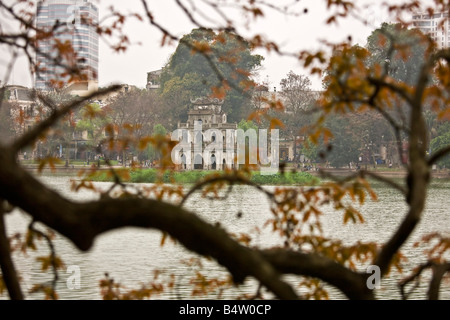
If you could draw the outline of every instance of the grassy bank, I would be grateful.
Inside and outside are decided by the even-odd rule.
[[[288,172],[283,175],[279,173],[271,175],[263,175],[258,172],[254,172],[251,177],[251,181],[262,185],[301,185],[314,183],[318,181],[318,178],[307,172],[295,172],[297,173]],[[194,184],[212,173],[217,173],[217,171],[206,171],[194,170],[196,171],[167,172],[162,176],[162,181],[166,183]],[[158,181],[158,172],[154,169],[147,169],[131,170],[130,168],[129,172],[130,178],[129,182],[136,183],[154,183]],[[100,181],[112,181],[112,179],[108,172],[100,172],[91,180]]]

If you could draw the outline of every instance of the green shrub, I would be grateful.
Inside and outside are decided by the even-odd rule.
[[[259,173],[253,173],[251,179],[252,182],[263,185],[288,185],[307,184],[314,183],[317,179],[309,173],[305,172],[299,172],[291,173],[293,172],[288,172],[283,174],[279,173],[270,175],[263,175]]]
[[[173,172],[165,171],[162,178],[156,169],[130,169],[130,182],[135,183],[154,183],[161,180],[165,183],[169,183],[192,184],[196,183],[207,176],[217,171],[209,171],[197,170],[177,172]],[[315,183],[318,179],[307,172],[288,172],[284,174],[279,173],[270,175],[263,175],[258,172],[254,172],[251,177],[252,182],[263,185],[301,185]],[[91,179],[97,181],[112,181],[111,175],[104,171],[100,171]]]

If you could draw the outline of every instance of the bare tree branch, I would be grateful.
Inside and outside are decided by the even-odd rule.
[[[381,88],[386,88],[396,93],[401,97],[410,105],[412,105],[414,100],[413,99],[408,93],[405,89],[393,83],[384,81],[384,80],[376,78],[368,78],[369,82]]]
[[[403,300],[407,300],[408,298],[411,294],[420,284],[420,279],[421,273],[432,265],[429,261],[428,263],[420,265],[411,275],[399,282],[399,286],[401,295]],[[406,285],[414,280],[416,282],[415,283],[411,289],[407,292],[406,291]]]
[[[201,190],[204,186],[212,184],[219,182],[227,182],[231,185],[236,184],[243,184],[251,186],[255,188],[265,194],[269,199],[273,199],[273,194],[265,189],[261,186],[251,181],[247,178],[241,175],[239,175],[235,173],[208,177],[194,185],[183,198],[179,205],[183,206],[190,196],[199,190]]]
[[[262,250],[262,255],[278,270],[283,273],[307,276],[318,278],[338,288],[350,299],[374,299],[373,291],[366,286],[367,275],[355,272],[330,259],[320,255],[311,253],[312,254],[290,251],[283,249]]]
[[[399,191],[406,197],[407,191],[404,187],[397,183],[393,180],[382,176],[374,172],[366,170],[361,170],[351,175],[349,175],[343,178],[338,177],[327,171],[321,168],[319,171],[322,177],[329,178],[336,182],[343,183],[351,181],[358,177],[364,178],[367,176],[384,183],[389,186]]]
[[[420,278],[423,271],[427,269],[432,269],[432,278],[429,284],[427,295],[429,300],[439,300],[439,292],[442,279],[447,272],[450,272],[450,263],[437,263],[433,261],[429,261],[421,265],[416,268],[416,269],[411,275],[399,282],[400,291],[401,291],[402,298],[406,300],[410,295],[420,284]],[[405,290],[406,285],[415,280],[415,284],[407,293]]]
[[[10,159],[8,169],[0,167],[0,178],[10,182],[0,188],[0,196],[7,196],[13,204],[18,204],[36,220],[41,222],[67,237],[82,250],[88,250],[97,236],[107,231],[127,226],[133,226],[158,229],[169,234],[187,248],[201,255],[212,257],[228,269],[233,276],[236,283],[240,283],[248,276],[254,277],[281,299],[297,299],[296,295],[290,286],[280,279],[280,273],[291,273],[319,277],[342,290],[350,298],[373,299],[373,295],[365,283],[365,275],[358,274],[324,257],[281,250],[256,251],[242,246],[231,238],[220,226],[213,226],[205,222],[197,216],[177,206],[155,200],[138,198],[112,199],[102,199],[98,201],[83,203],[73,203],[43,185]],[[1,152],[0,161],[6,161],[5,152]],[[20,177],[15,179],[7,179],[13,175]],[[64,208],[64,212],[60,212],[58,208]],[[39,194],[35,193],[36,188],[40,190]]]
[[[49,117],[42,121],[37,124],[36,126],[25,133],[12,143],[12,145],[10,146],[14,153],[16,153],[22,148],[31,144],[41,135],[49,128],[66,115],[72,110],[79,107],[84,103],[94,98],[103,94],[117,90],[122,87],[118,85],[114,85],[106,89],[100,90],[90,94],[84,98],[78,98],[68,104],[63,106],[59,109],[53,111]]]
[[[428,299],[431,300],[438,300],[439,298],[439,292],[442,279],[447,272],[450,272],[450,263],[446,263],[442,264],[434,264],[432,267],[433,274],[432,278],[430,282],[428,293]]]
[[[52,299],[56,300],[57,299],[56,292],[56,288],[57,282],[59,278],[58,268],[56,258],[56,250],[55,248],[52,240],[48,235],[41,231],[36,229],[34,226],[35,225],[35,221],[33,220],[29,225],[28,230],[29,228],[29,231],[37,234],[45,239],[50,250],[50,255],[51,263],[53,274],[53,278],[51,281],[51,286],[52,290],[50,295]]]
[[[450,146],[447,146],[439,150],[432,154],[428,161],[429,166],[431,166],[437,162],[442,158],[446,156],[446,155],[450,153]]]

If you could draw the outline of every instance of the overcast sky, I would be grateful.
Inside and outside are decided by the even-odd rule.
[[[354,43],[364,45],[369,34],[383,22],[391,19],[387,14],[379,9],[381,0],[363,0],[353,1],[359,4],[368,5],[358,14],[370,23],[365,25],[357,19],[349,18],[338,25],[326,26],[324,21],[332,14],[324,9],[326,1],[312,0],[299,0],[295,7],[295,12],[303,12],[304,7],[308,9],[307,13],[298,17],[288,16],[269,10],[264,18],[259,20],[248,29],[242,23],[242,17],[235,15],[233,20],[239,25],[239,30],[247,35],[261,34],[277,42],[284,51],[297,52],[304,49],[313,49],[321,47],[320,40],[337,42],[351,36]],[[170,55],[176,48],[176,42],[171,46],[160,47],[161,33],[147,22],[129,21],[126,31],[133,43],[141,42],[141,44],[132,44],[125,53],[113,53],[102,39],[100,42],[99,73],[99,86],[105,86],[112,83],[125,83],[143,88],[146,84],[146,76],[149,71],[160,69],[167,61]],[[173,0],[148,0],[149,6],[157,22],[165,27],[173,33],[180,36],[189,33],[194,27]],[[265,58],[258,81],[268,81],[271,88],[279,86],[279,82],[291,70],[299,74],[304,73],[299,63],[293,58],[281,57],[276,54],[259,51]],[[123,12],[142,12],[142,5],[140,0],[93,0],[98,5],[101,18],[109,12],[108,8],[111,4]],[[16,63],[13,75],[8,83],[22,84],[31,87],[32,81],[27,69],[25,60],[21,59]],[[0,76],[3,81],[4,67],[7,60],[6,56],[2,55],[0,62],[2,66]],[[315,89],[321,89],[320,79],[313,78],[313,85]],[[274,4],[296,2],[293,0],[267,1]],[[211,20],[218,21],[218,17],[210,15]],[[201,0],[191,0],[195,4],[200,4]]]

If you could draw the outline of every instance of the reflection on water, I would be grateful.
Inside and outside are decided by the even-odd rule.
[[[91,250],[87,252],[81,252],[63,238],[56,238],[55,245],[57,252],[63,259],[66,266],[77,265],[81,270],[81,288],[69,290],[66,283],[71,273],[60,272],[60,280],[58,284],[58,293],[61,299],[101,299],[99,283],[106,271],[111,278],[129,288],[139,288],[141,284],[154,279],[154,269],[162,270],[162,275],[158,280],[170,274],[175,275],[178,285],[155,298],[170,299],[192,298],[189,282],[193,274],[194,267],[180,261],[194,257],[183,248],[168,241],[161,249],[161,232],[134,228],[124,228],[99,236]],[[279,244],[280,240],[267,228],[263,227],[264,222],[270,217],[269,204],[264,195],[247,186],[237,186],[226,201],[214,201],[202,199],[199,194],[193,195],[185,206],[211,222],[220,222],[222,226],[235,233],[246,232],[253,236],[252,244],[267,247]],[[406,208],[401,195],[386,188],[376,187],[379,202],[367,202],[363,208],[365,223],[356,225],[352,224],[343,225],[341,215],[328,209],[323,221],[325,235],[351,243],[358,241],[386,241],[401,221]],[[449,213],[447,209],[450,202],[450,189],[446,184],[430,189],[425,215],[421,223],[402,250],[409,260],[404,270],[410,270],[410,266],[418,264],[423,257],[417,257],[417,250],[412,250],[412,243],[425,234],[437,231],[450,233]],[[25,288],[29,289],[32,283],[48,281],[50,276],[41,272],[40,267],[35,261],[35,257],[49,253],[43,244],[37,253],[31,252],[26,256],[20,255],[15,256],[16,264],[23,278]],[[95,196],[86,191],[71,193],[67,177],[42,177],[43,181],[56,190],[77,200],[86,200]],[[396,285],[398,277],[394,274],[391,278],[382,280],[382,288],[377,291],[377,297],[385,299],[399,299],[399,292]],[[7,216],[8,233],[23,232],[30,218],[18,211]],[[255,285],[251,280],[242,286],[224,294],[220,298],[234,298],[239,294],[254,293]],[[221,267],[205,260],[204,270],[208,275],[217,274],[224,276]],[[443,283],[440,298],[450,300],[450,288]],[[420,287],[412,299],[425,299],[426,287]],[[329,286],[331,297],[336,300],[344,297]],[[29,295],[28,299],[42,299],[42,294]],[[109,183],[96,183],[100,187],[107,187]],[[295,281],[296,277],[287,277],[287,281]],[[261,232],[255,232],[258,227]],[[213,299],[218,296],[208,296]]]

